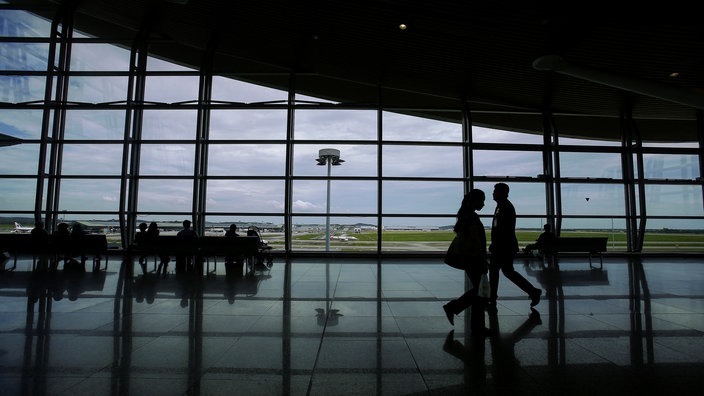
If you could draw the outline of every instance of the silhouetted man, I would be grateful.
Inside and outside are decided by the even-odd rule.
[[[489,249],[491,253],[490,266],[490,278],[491,292],[489,306],[489,310],[496,311],[496,304],[500,271],[531,298],[531,308],[539,303],[542,290],[534,287],[527,279],[514,270],[513,263],[516,253],[519,249],[517,239],[515,234],[516,216],[515,208],[508,199],[509,187],[506,183],[498,183],[494,185],[493,198],[497,204],[493,219],[491,233],[491,244]]]

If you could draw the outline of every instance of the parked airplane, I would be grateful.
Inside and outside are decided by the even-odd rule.
[[[347,234],[343,234],[339,236],[331,236],[330,239],[333,240],[339,240],[344,241],[353,240],[357,240],[357,238],[356,237],[348,236]]]
[[[29,233],[34,228],[32,227],[25,227],[21,226],[18,222],[15,222],[15,228],[14,232],[17,233]]]

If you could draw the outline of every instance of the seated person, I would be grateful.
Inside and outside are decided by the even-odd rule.
[[[243,271],[244,256],[242,255],[235,257],[229,256],[225,258],[226,274],[229,276],[242,275]],[[231,224],[229,228],[225,233],[225,237],[232,238],[239,237],[239,234],[237,232],[237,224]]]
[[[527,253],[532,253],[536,256],[548,255],[552,254],[552,248],[555,242],[556,238],[553,232],[552,232],[550,224],[545,224],[543,228],[544,228],[544,232],[540,234],[535,243],[527,245],[523,251]]]
[[[178,255],[176,262],[176,272],[179,273],[189,272],[194,270],[193,255],[187,255]],[[178,232],[177,235],[179,238],[183,239],[185,243],[191,242],[198,238],[198,234],[191,228],[191,221],[185,219],[182,224],[183,224],[183,229]],[[196,257],[197,262],[201,261]]]
[[[71,228],[70,237],[72,247],[82,246],[82,239],[87,233],[83,227],[82,223],[74,222]],[[80,266],[76,265],[74,269],[81,272],[85,272],[85,263],[87,260],[87,256],[82,252],[72,251],[71,256],[80,255]],[[75,264],[72,260],[70,264]]]
[[[146,233],[146,239],[151,242],[155,242],[160,234],[160,231],[156,222],[151,222],[148,227]],[[168,254],[160,254],[160,262],[158,267],[156,273],[166,275],[168,271],[168,265],[170,258]]]
[[[40,221],[35,222],[35,227],[31,230],[30,234],[32,238],[32,243],[36,251],[40,252],[39,256],[38,265],[38,270],[47,270],[49,265],[48,254],[49,244],[50,238],[48,233],[44,227],[44,223]]]
[[[138,248],[144,248],[145,242],[148,237],[147,232],[147,228],[148,228],[147,224],[143,222],[139,224],[139,232],[135,236],[134,240],[135,244]],[[146,274],[147,271],[146,266],[147,257],[145,255],[141,255],[139,259],[139,263],[142,269],[142,272]]]
[[[64,268],[71,258],[70,253],[71,248],[70,245],[70,229],[68,224],[63,222],[58,224],[55,232],[53,233],[51,241],[52,247],[52,251],[56,254],[56,258],[51,269],[56,270],[60,261],[64,261]]]

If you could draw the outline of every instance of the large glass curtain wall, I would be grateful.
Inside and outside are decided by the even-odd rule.
[[[178,228],[183,219],[192,220],[199,233],[216,235],[233,222],[243,229],[258,226],[276,250],[294,252],[331,250],[355,253],[444,251],[450,239],[454,217],[464,193],[473,186],[487,192],[487,206],[480,213],[488,228],[493,210],[491,192],[496,182],[508,182],[518,214],[521,244],[529,243],[548,221],[562,233],[608,235],[611,251],[668,250],[684,251],[702,249],[700,238],[703,227],[701,132],[692,134],[691,142],[665,145],[624,137],[622,120],[614,120],[613,139],[597,141],[560,137],[560,125],[546,121],[545,132],[530,134],[471,127],[472,111],[464,104],[433,111],[467,121],[462,124],[411,116],[408,109],[384,107],[382,87],[364,87],[374,93],[376,105],[353,106],[304,95],[293,88],[302,76],[285,73],[269,76],[292,88],[279,90],[246,83],[247,74],[223,73],[206,51],[200,69],[190,69],[155,57],[149,50],[168,43],[150,43],[138,38],[123,41],[90,37],[72,29],[71,16],[59,14],[55,22],[0,5],[0,133],[21,139],[21,144],[0,146],[0,215],[5,218],[44,219],[51,230],[60,222],[80,221],[98,232],[106,232],[114,243],[123,246],[131,241],[138,223],[155,221],[165,230]],[[320,149],[336,148],[344,162],[328,169],[317,162]],[[676,242],[660,243],[663,234],[682,234]],[[324,228],[329,215],[331,241],[326,248]]]

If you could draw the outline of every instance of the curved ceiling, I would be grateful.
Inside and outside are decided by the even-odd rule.
[[[149,35],[151,53],[197,69],[211,50],[214,72],[273,87],[288,89],[288,74],[296,73],[296,91],[346,104],[376,104],[380,97],[384,108],[399,108],[433,117],[452,119],[455,115],[433,109],[470,107],[474,125],[529,132],[542,131],[542,111],[550,111],[560,135],[620,140],[620,115],[630,113],[642,138],[657,141],[697,140],[696,119],[704,98],[704,25],[682,9],[681,15],[663,15],[662,10],[646,10],[638,3],[639,12],[614,10],[586,2],[557,4],[550,8],[521,5],[516,2],[437,0],[429,2],[399,0],[353,1],[247,1],[185,0],[142,1],[85,0],[76,2],[75,28],[98,37],[134,39],[140,31]],[[23,4],[56,4],[48,1],[22,1]],[[38,11],[46,16],[54,11],[50,8]]]

